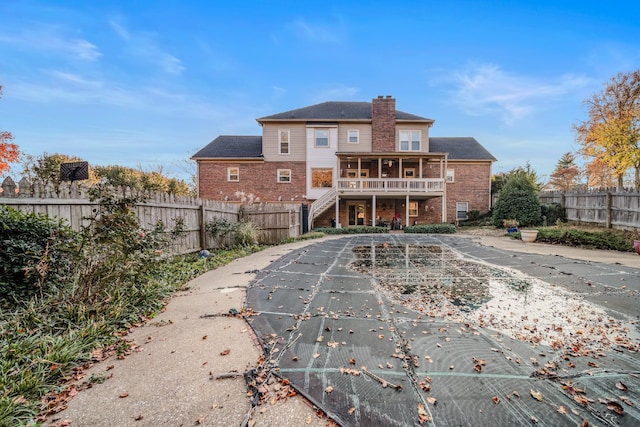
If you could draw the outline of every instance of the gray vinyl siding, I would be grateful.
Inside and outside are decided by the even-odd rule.
[[[306,127],[304,123],[300,123],[290,122],[292,123],[280,122],[282,123],[264,124],[263,129],[263,152],[265,161],[306,161]],[[290,152],[287,156],[279,154],[279,130],[290,130]]]

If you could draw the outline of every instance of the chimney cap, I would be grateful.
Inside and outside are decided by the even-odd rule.
[[[378,96],[378,99],[383,99],[383,96]]]
[[[387,95],[386,97],[387,99],[391,99],[393,97],[391,95]]]

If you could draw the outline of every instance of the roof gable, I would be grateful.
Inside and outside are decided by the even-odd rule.
[[[221,135],[216,138],[206,146],[193,155],[191,159],[216,158],[249,158],[254,159],[263,157],[262,152],[262,136],[245,136]]]
[[[449,153],[448,159],[452,160],[479,160],[496,161],[497,159],[490,153],[473,137],[429,137],[429,151],[434,152]]]
[[[273,120],[318,120],[322,121],[351,120],[366,120],[370,121],[372,117],[372,102],[342,102],[331,101],[275,114],[257,119],[260,123]],[[432,119],[427,118],[396,110],[396,120],[419,121],[433,122]]]

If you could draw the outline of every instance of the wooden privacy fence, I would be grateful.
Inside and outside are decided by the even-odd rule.
[[[154,192],[141,193],[137,190],[126,187],[112,188],[114,194],[118,196],[127,196],[138,195],[143,196],[144,202],[138,203],[134,208],[141,226],[146,229],[153,228],[160,220],[169,230],[175,226],[177,220],[182,223],[185,233],[174,241],[170,253],[190,253],[206,248],[216,248],[217,242],[206,230],[206,224],[216,220],[225,220],[231,223],[246,220],[253,222],[261,230],[259,242],[266,244],[277,244],[290,237],[295,237],[301,234],[300,220],[301,204],[252,205],[244,206],[239,204]],[[63,182],[57,188],[51,183],[44,183],[38,180],[31,182],[24,178],[16,185],[11,177],[6,177],[0,187],[0,204],[25,212],[41,214],[65,220],[76,231],[89,224],[89,219],[99,202],[90,200],[88,192],[89,188],[76,182],[69,183]]]
[[[594,224],[608,228],[627,229],[640,229],[640,191],[633,189],[614,189],[575,190],[567,191],[547,191],[538,193],[541,203],[545,204],[558,203],[565,209],[568,221],[573,221]]]

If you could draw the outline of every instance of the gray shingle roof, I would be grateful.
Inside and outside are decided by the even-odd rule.
[[[262,136],[247,136],[221,135],[216,138],[206,146],[193,155],[191,159],[214,158],[262,158]]]
[[[331,101],[263,117],[256,120],[259,122],[274,120],[285,120],[289,119],[300,120],[322,120],[326,121],[347,120],[371,120],[371,112],[372,106],[371,102],[339,102]],[[396,119],[401,120],[424,121],[434,122],[430,119],[396,110]]]
[[[449,159],[454,160],[487,160],[496,161],[497,159],[490,153],[473,137],[429,137],[429,152],[445,152],[449,153]]]

